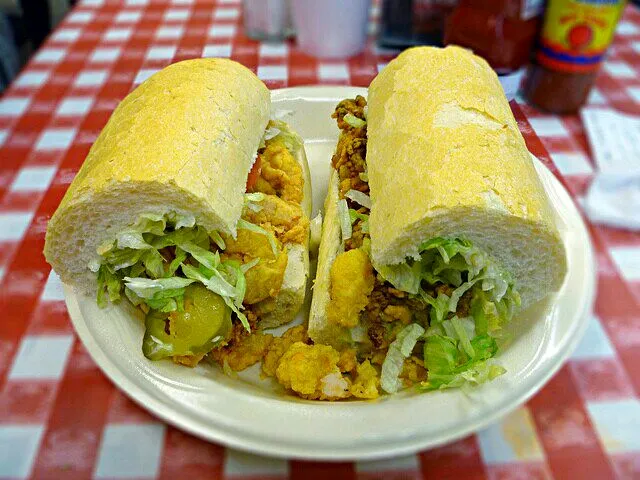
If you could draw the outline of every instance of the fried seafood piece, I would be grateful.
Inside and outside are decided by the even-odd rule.
[[[336,107],[332,115],[337,121],[338,127],[342,130],[347,130],[353,128],[348,123],[344,121],[344,116],[349,113],[362,120],[366,120],[365,109],[367,102],[363,96],[357,95],[355,99],[346,99],[341,101]]]
[[[350,397],[351,381],[343,376],[338,365],[340,358],[340,353],[331,346],[323,345],[307,345],[301,342],[296,342],[289,347],[282,357],[276,371],[276,377],[279,383],[303,398],[321,400],[337,400]]]
[[[282,244],[297,243],[301,244],[305,243],[308,235],[309,221],[305,215],[300,204],[286,201],[274,195],[266,195],[264,199],[257,203],[260,209],[257,211],[246,209],[242,217],[252,223],[259,225],[274,234]]]
[[[342,130],[339,138],[335,153],[332,158],[332,165],[339,173],[339,187],[340,197],[343,198],[345,193],[351,189],[357,190],[365,193],[369,193],[369,186],[364,176],[366,169],[367,126],[353,127],[344,120],[345,115],[350,114],[362,120],[366,120],[365,110],[366,100],[359,95],[354,99],[346,99],[339,103],[332,115],[337,121],[338,127]]]
[[[366,171],[366,150],[367,146],[366,131],[366,126],[362,128],[342,133],[337,144],[336,151],[332,158],[332,165],[338,172],[340,181],[339,182],[340,197],[342,198],[347,191],[351,189],[357,190],[365,193],[369,193],[369,187],[367,182],[361,177]]]
[[[254,332],[250,335],[246,335],[229,347],[211,351],[211,357],[221,365],[227,364],[233,371],[241,371],[249,367],[262,360],[273,340],[273,336],[269,334],[264,334],[260,332]]]
[[[307,332],[305,327],[301,325],[289,329],[280,337],[275,337],[266,352],[262,366],[262,372],[267,376],[272,377],[276,375],[276,370],[282,357],[292,344],[299,342],[306,343],[308,340]]]
[[[376,398],[380,395],[379,388],[380,387],[379,374],[375,367],[367,360],[357,366],[355,380],[350,388],[350,392],[354,397],[364,399],[372,399]]]
[[[288,254],[282,253],[274,260],[260,260],[258,264],[251,268],[245,273],[246,285],[246,292],[244,300],[245,304],[250,305],[258,303],[269,298],[275,298],[278,294],[282,285],[288,261]]]
[[[222,235],[227,247],[222,253],[223,260],[228,256],[242,257],[249,261],[250,259],[257,258],[273,260],[275,256],[268,237],[264,234],[246,229],[238,229],[235,240],[231,235]]]
[[[278,137],[268,142],[266,149],[260,153],[261,163],[261,171],[260,175],[252,189],[253,192],[260,192],[277,196],[286,201],[293,202],[298,204],[302,203],[304,182],[302,170],[300,165],[287,148],[283,140],[282,141]]]
[[[339,254],[331,267],[330,274],[330,299],[327,309],[327,318],[329,323],[340,325],[351,328],[358,324],[360,312],[367,306],[369,296],[374,288],[374,279],[373,268],[366,252],[360,249],[355,249]]]

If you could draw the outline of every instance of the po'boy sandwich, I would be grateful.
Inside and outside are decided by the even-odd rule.
[[[141,349],[150,360],[168,358],[185,365],[194,366],[210,352],[221,362],[257,330],[290,322],[303,304],[308,273],[308,235],[310,207],[310,182],[302,140],[282,122],[270,121],[270,93],[254,74],[236,62],[222,59],[198,59],[175,63],[152,76],[121,101],[92,147],[86,159],[47,227],[44,255],[63,282],[84,293],[95,295],[100,307],[126,300],[144,313],[146,331]]]
[[[492,361],[500,346],[502,333],[515,314],[561,287],[566,271],[565,251],[548,200],[497,77],[485,61],[462,48],[410,48],[394,60],[372,81],[367,99],[359,97],[342,101],[333,112],[341,133],[334,155],[309,324],[309,335],[316,345],[331,346],[336,360],[346,352],[355,352],[357,362],[344,369],[337,361],[329,399],[354,397],[371,398],[412,384],[425,391],[481,383],[505,372],[502,367]]]

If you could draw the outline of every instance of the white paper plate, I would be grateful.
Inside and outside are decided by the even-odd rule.
[[[411,390],[370,402],[327,403],[301,400],[285,394],[270,382],[260,381],[257,368],[251,369],[236,379],[227,377],[214,367],[202,366],[192,369],[177,366],[169,361],[150,362],[141,353],[143,323],[134,318],[133,310],[124,306],[98,309],[93,298],[79,296],[65,286],[65,297],[74,326],[92,357],[112,381],[136,402],[169,423],[201,437],[237,448],[274,456],[325,459],[370,459],[405,454],[449,442],[475,431],[497,420],[527,400],[555,373],[577,344],[585,328],[593,303],[595,283],[594,259],[587,231],[569,195],[549,171],[536,159],[536,167],[555,208],[568,257],[568,276],[559,294],[515,321],[514,340],[498,357],[508,373],[468,395],[457,390],[416,395]],[[366,89],[347,87],[305,87],[272,91],[274,115],[284,117],[305,140],[313,181],[314,215],[324,202],[331,156],[339,132],[330,115],[339,100],[359,94],[366,95]]]

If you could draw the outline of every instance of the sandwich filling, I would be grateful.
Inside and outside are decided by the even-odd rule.
[[[340,102],[333,115],[342,131],[331,165],[339,174],[339,193],[338,208],[343,250],[331,265],[327,322],[348,332],[345,351],[354,351],[357,362],[368,365],[370,382],[369,398],[374,398],[382,391],[393,393],[403,386],[415,385],[422,390],[441,389],[481,383],[504,373],[504,369],[491,361],[497,351],[504,325],[509,322],[520,300],[512,278],[488,255],[465,238],[426,238],[420,247],[420,258],[412,258],[399,265],[374,267],[370,261],[369,216],[371,204],[367,174],[366,149],[367,143],[366,100],[359,96]],[[340,376],[349,386],[358,381],[359,370],[353,369]],[[347,386],[331,399],[360,396]]]
[[[205,229],[196,223],[194,216],[171,212],[164,214],[142,213],[136,222],[98,249],[98,258],[88,266],[96,273],[98,282],[97,301],[100,306],[118,302],[124,297],[144,312],[146,330],[143,342],[143,352],[149,359],[156,360],[169,357],[178,363],[194,366],[213,350],[231,354],[250,333],[255,334],[261,316],[273,311],[283,282],[288,261],[287,249],[294,244],[306,244],[310,224],[302,208],[304,183],[303,170],[292,153],[300,141],[282,122],[271,121],[266,130],[255,161],[248,178],[244,209],[234,237]]]

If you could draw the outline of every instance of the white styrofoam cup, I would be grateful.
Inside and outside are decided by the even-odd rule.
[[[363,50],[366,44],[369,14],[370,0],[292,0],[291,4],[298,45],[302,51],[311,55],[322,58],[346,58],[357,54]]]

